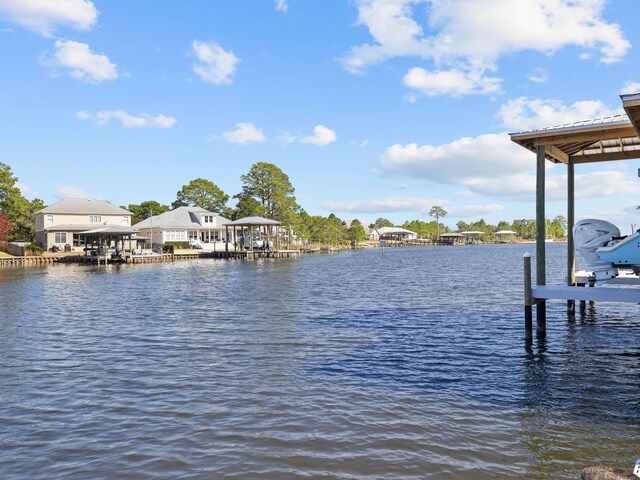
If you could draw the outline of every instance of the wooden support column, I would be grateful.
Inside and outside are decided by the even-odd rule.
[[[573,233],[573,229],[575,221],[575,203],[574,180],[574,162],[570,157],[567,166],[567,286],[575,286],[575,247]],[[575,300],[568,300],[567,305],[567,312],[570,316],[575,314]]]
[[[525,322],[525,340],[530,341],[532,338],[532,307],[533,303],[531,283],[531,257],[529,252],[524,253],[524,300]]]
[[[546,236],[545,227],[546,222],[545,213],[545,146],[537,146],[537,153],[536,194],[536,285],[546,285],[546,261],[545,240]],[[537,336],[546,336],[546,300],[538,300],[536,309],[537,321]]]
[[[229,256],[229,232],[228,225],[225,225],[225,247],[226,257],[228,260]]]

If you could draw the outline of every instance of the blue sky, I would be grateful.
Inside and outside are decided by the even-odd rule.
[[[408,219],[428,219],[427,210],[437,204],[448,210],[447,225],[484,219],[489,222],[534,217],[535,156],[509,141],[506,133],[621,112],[620,92],[640,91],[639,32],[632,24],[640,12],[637,0],[322,0],[112,1],[91,0],[0,0],[0,145],[0,161],[11,166],[26,196],[50,203],[67,196],[101,198],[119,205],[154,200],[170,204],[181,186],[200,176],[211,180],[231,196],[241,191],[240,177],[257,161],[273,162],[291,177],[300,204],[310,213],[373,221],[381,215],[399,224]],[[577,166],[577,217],[608,218],[626,231],[637,219],[640,161]],[[548,168],[548,197],[548,217],[564,213],[564,166]]]

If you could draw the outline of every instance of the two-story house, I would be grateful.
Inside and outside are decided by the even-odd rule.
[[[35,213],[36,244],[47,250],[51,249],[54,245],[61,249],[68,245],[75,247],[80,246],[82,232],[105,226],[114,227],[131,227],[132,213],[109,202],[102,200],[69,198],[61,200]]]

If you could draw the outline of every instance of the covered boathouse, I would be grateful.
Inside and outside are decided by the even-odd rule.
[[[536,285],[527,287],[527,258],[525,258],[525,336],[531,339],[531,306],[536,304],[537,334],[543,337],[546,333],[546,300],[551,299],[567,300],[568,314],[575,313],[575,301],[580,300],[582,308],[585,301],[610,301],[640,303],[640,289],[618,288],[575,288],[586,285],[576,282],[575,261],[575,243],[573,233],[575,221],[575,196],[574,191],[575,165],[597,162],[636,159],[640,158],[640,93],[620,95],[625,113],[617,115],[511,134],[511,140],[536,154],[537,161],[536,166]],[[545,226],[545,161],[565,164],[567,168],[567,286],[546,286]],[[624,282],[640,284],[640,278],[633,282]]]

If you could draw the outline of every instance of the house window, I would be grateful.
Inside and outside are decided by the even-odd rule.
[[[129,218],[128,216],[124,216],[123,215],[122,220],[124,224],[128,224],[129,222]]]
[[[65,232],[55,232],[54,235],[54,243],[62,243],[66,244],[67,242],[67,233]]]
[[[101,216],[99,215],[90,215],[89,219],[90,223],[101,223]]]
[[[53,224],[53,222],[54,218],[52,214],[48,214],[47,216],[46,214],[46,223],[49,224]]]

